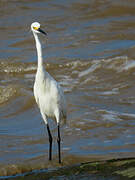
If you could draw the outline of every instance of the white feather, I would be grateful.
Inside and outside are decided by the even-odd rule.
[[[37,26],[33,23],[31,27],[32,30],[35,38],[37,51],[38,59],[38,66],[36,75],[35,79],[34,88],[34,94],[36,101],[38,105],[43,118],[46,124],[48,123],[47,121],[47,117],[53,118],[57,119],[56,120],[58,124],[62,119],[66,118],[66,103],[63,91],[60,86],[48,72],[44,69],[42,55],[41,43],[40,43],[38,35],[34,29],[33,31],[33,27]],[[38,27],[38,24],[37,25]]]

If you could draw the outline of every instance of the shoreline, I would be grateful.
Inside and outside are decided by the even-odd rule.
[[[105,180],[114,179],[112,180],[123,179],[129,180],[135,178],[135,158],[123,158],[121,159],[112,159],[108,160],[91,162],[81,163],[70,166],[66,166],[57,168],[47,169],[34,170],[30,172],[26,172],[22,174],[18,174],[14,176],[0,177],[0,179],[17,180],[29,180],[27,179],[36,180],[43,180],[43,179],[47,180],[51,179],[52,180],[64,178],[63,179],[79,178],[80,179],[86,178],[85,179],[93,178],[92,177],[98,180],[99,177]]]

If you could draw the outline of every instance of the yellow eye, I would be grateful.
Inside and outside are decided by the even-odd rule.
[[[33,29],[38,30],[40,28],[36,27],[33,27]]]

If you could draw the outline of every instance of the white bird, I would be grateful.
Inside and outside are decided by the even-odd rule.
[[[43,119],[47,127],[48,134],[49,140],[49,160],[52,160],[52,141],[53,141],[51,133],[48,122],[48,117],[53,118],[55,119],[57,123],[58,133],[57,141],[58,145],[58,149],[59,163],[61,163],[61,146],[60,141],[61,143],[60,132],[60,120],[65,119],[66,117],[66,103],[65,99],[64,94],[59,84],[53,78],[44,68],[43,64],[42,49],[38,34],[41,33],[45,34],[43,35],[48,35],[42,29],[41,31],[40,24],[37,22],[35,22],[31,24],[31,29],[33,33],[35,40],[36,44],[38,61],[38,65],[35,79],[34,88],[34,94],[36,102],[37,103],[41,113]]]

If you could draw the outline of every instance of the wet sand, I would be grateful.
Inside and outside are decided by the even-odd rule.
[[[19,175],[19,174],[13,177],[10,177],[7,179],[12,180],[30,180],[28,179],[35,180],[40,180],[44,179],[49,180],[68,180],[73,179],[88,180],[92,179],[93,180],[131,180],[135,178],[135,159],[133,158],[127,158],[123,159],[115,159],[103,161],[90,162],[78,164],[70,166],[62,167],[54,169],[48,169],[50,170],[45,169],[32,171],[27,173],[22,174],[24,175]]]

